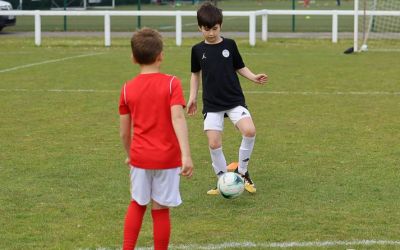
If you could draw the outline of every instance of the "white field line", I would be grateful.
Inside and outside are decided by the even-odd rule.
[[[234,249],[237,248],[254,248],[258,249],[279,248],[294,248],[305,247],[314,248],[331,247],[368,246],[378,245],[379,246],[400,246],[400,240],[353,240],[349,241],[325,241],[303,242],[269,242],[262,243],[246,242],[228,242],[220,244],[208,244],[202,245],[198,244],[176,245],[170,245],[169,249],[174,250],[182,249],[189,250],[197,250],[195,249],[204,250]],[[111,250],[113,249],[117,250],[122,248],[114,248],[100,247],[95,250]],[[136,250],[152,250],[152,247],[137,247]],[[86,249],[80,249],[83,250],[88,250]]]
[[[99,55],[105,53],[91,53],[89,54],[84,54],[75,56],[67,57],[56,59],[43,61],[35,63],[27,64],[14,67],[5,69],[0,69],[0,73],[3,73],[18,70],[35,66],[46,64],[59,62],[73,59],[91,56]]]
[[[46,92],[65,93],[71,92],[74,93],[114,93],[121,92],[118,90],[105,90],[87,89],[0,89],[0,92]]]
[[[245,94],[256,94],[279,95],[317,95],[315,96],[322,95],[336,95],[343,96],[347,95],[360,96],[400,96],[400,92],[378,91],[364,91],[366,92],[358,91],[354,91],[344,92],[340,91],[332,92],[307,91],[244,91]],[[120,90],[110,90],[88,89],[7,89],[1,88],[0,92],[56,92],[61,93],[65,92],[82,93],[111,93],[120,92]],[[203,91],[199,91],[200,93]]]
[[[340,91],[330,92],[308,91],[244,91],[245,94],[265,94],[286,95],[400,95],[400,92],[379,91],[352,91],[344,92]]]
[[[400,245],[400,241],[373,240],[359,240],[357,241],[332,241],[310,242],[284,242],[262,243],[244,242],[242,243],[238,242],[224,243],[220,244],[200,245],[189,245],[171,246],[171,249],[203,249],[207,250],[212,249],[223,249],[246,248],[258,248],[256,249],[265,248],[282,248],[305,247],[320,247],[343,246],[352,246],[382,245]],[[137,248],[141,250],[148,249],[150,248]]]

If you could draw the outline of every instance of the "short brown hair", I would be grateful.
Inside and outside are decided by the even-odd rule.
[[[158,55],[162,52],[163,48],[162,36],[158,31],[148,28],[142,28],[133,34],[131,40],[131,44],[132,54],[137,63],[146,65],[154,63],[156,60]]]
[[[221,25],[223,20],[223,17],[222,10],[216,7],[216,6],[209,2],[205,2],[205,3],[201,5],[197,12],[197,16],[198,26],[200,27],[204,27],[211,28],[218,24]]]

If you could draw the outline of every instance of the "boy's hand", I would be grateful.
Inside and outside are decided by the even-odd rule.
[[[182,157],[182,162],[181,175],[187,177],[187,178],[191,178],[193,174],[193,163],[191,157]]]
[[[196,114],[197,110],[197,104],[196,100],[192,100],[190,98],[187,104],[187,113],[191,116]]]
[[[240,74],[240,75],[246,78],[255,83],[260,84],[264,84],[268,81],[268,77],[267,75],[263,73],[259,74],[255,74],[250,71],[251,70],[246,67],[244,67],[236,71]]]
[[[124,162],[128,167],[129,169],[130,167],[130,161],[129,157],[127,157]]]
[[[268,79],[268,76],[265,74],[257,74],[256,76],[255,74],[254,82],[258,83],[259,84],[263,84],[267,83]]]

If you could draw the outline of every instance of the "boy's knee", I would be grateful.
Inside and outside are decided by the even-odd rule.
[[[247,129],[243,131],[242,135],[246,137],[254,137],[256,136],[256,132],[255,128],[253,129],[252,127],[251,129]]]
[[[217,149],[222,147],[221,143],[215,141],[213,142],[209,142],[209,148],[213,150]]]

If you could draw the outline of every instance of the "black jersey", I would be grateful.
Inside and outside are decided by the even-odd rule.
[[[231,109],[240,105],[245,107],[245,100],[236,71],[237,70],[245,67],[244,63],[236,45],[235,41],[231,39],[223,38],[222,42],[215,44],[206,44],[204,41],[197,44],[192,47],[191,58],[191,72],[195,73],[201,70],[202,72],[202,81],[203,113],[210,112],[217,112]]]

